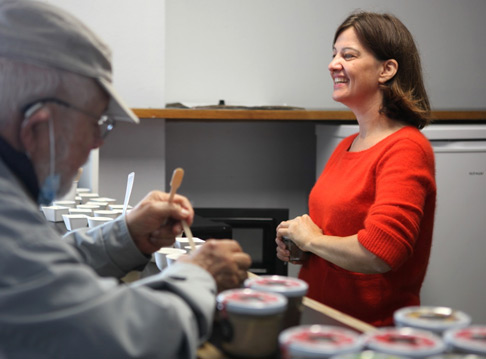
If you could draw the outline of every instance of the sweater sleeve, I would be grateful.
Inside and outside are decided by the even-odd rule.
[[[198,345],[210,335],[215,306],[216,285],[211,275],[200,267],[187,263],[180,263],[146,279],[129,285],[121,284],[116,279],[98,276],[98,272],[122,271],[130,263],[137,263],[141,254],[127,246],[125,255],[122,249],[129,237],[115,239],[116,235],[124,232],[124,221],[114,220],[111,225],[96,228],[96,235],[62,240],[59,235],[45,220],[37,208],[20,196],[19,191],[4,182],[0,188],[0,265],[2,272],[0,279],[0,343],[7,358],[168,358],[195,358]],[[102,263],[96,272],[86,263]],[[108,238],[103,231],[114,230]],[[103,248],[102,236],[109,242]],[[77,239],[81,246],[73,247]]]
[[[376,198],[367,215],[364,224],[364,228],[358,232],[358,239],[363,246],[386,262],[392,269],[396,269],[402,264],[413,254],[415,245],[421,229],[421,223],[424,213],[425,204],[429,195],[435,192],[434,161],[432,148],[426,139],[419,140],[411,139],[401,139],[388,148],[380,158],[375,169],[376,185]]]
[[[119,216],[117,219],[91,229],[85,228],[66,233],[63,238],[64,242],[68,243],[79,252],[82,261],[96,271],[98,275],[120,278],[130,271],[147,264],[149,258],[142,254],[137,248],[130,235],[124,216]]]

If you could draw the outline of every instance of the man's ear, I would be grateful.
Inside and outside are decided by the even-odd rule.
[[[382,71],[379,78],[379,82],[380,84],[384,84],[395,76],[398,70],[398,62],[394,59],[388,59],[383,62],[382,67],[383,65]]]
[[[52,116],[51,110],[43,104],[38,103],[32,106],[25,112],[24,119],[21,124],[20,131],[20,142],[24,149],[28,153],[32,153],[36,150],[37,144],[36,135],[39,131],[42,126],[47,125],[49,120]]]

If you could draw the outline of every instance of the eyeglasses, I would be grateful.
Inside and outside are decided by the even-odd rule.
[[[104,114],[100,116],[95,115],[89,112],[75,106],[69,103],[57,98],[43,98],[30,103],[22,108],[22,113],[25,115],[33,106],[38,104],[42,105],[48,103],[53,103],[64,107],[70,109],[77,111],[89,117],[96,119],[99,131],[99,136],[101,139],[105,139],[115,126],[116,122],[108,116]]]

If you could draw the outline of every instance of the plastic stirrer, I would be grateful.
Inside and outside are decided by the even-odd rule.
[[[132,190],[133,186],[134,179],[135,173],[133,172],[128,175],[126,191],[123,207],[123,215],[125,215],[128,205]]]

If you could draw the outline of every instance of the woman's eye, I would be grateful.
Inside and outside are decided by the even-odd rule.
[[[355,56],[352,54],[343,54],[343,58],[346,59],[351,59]]]

